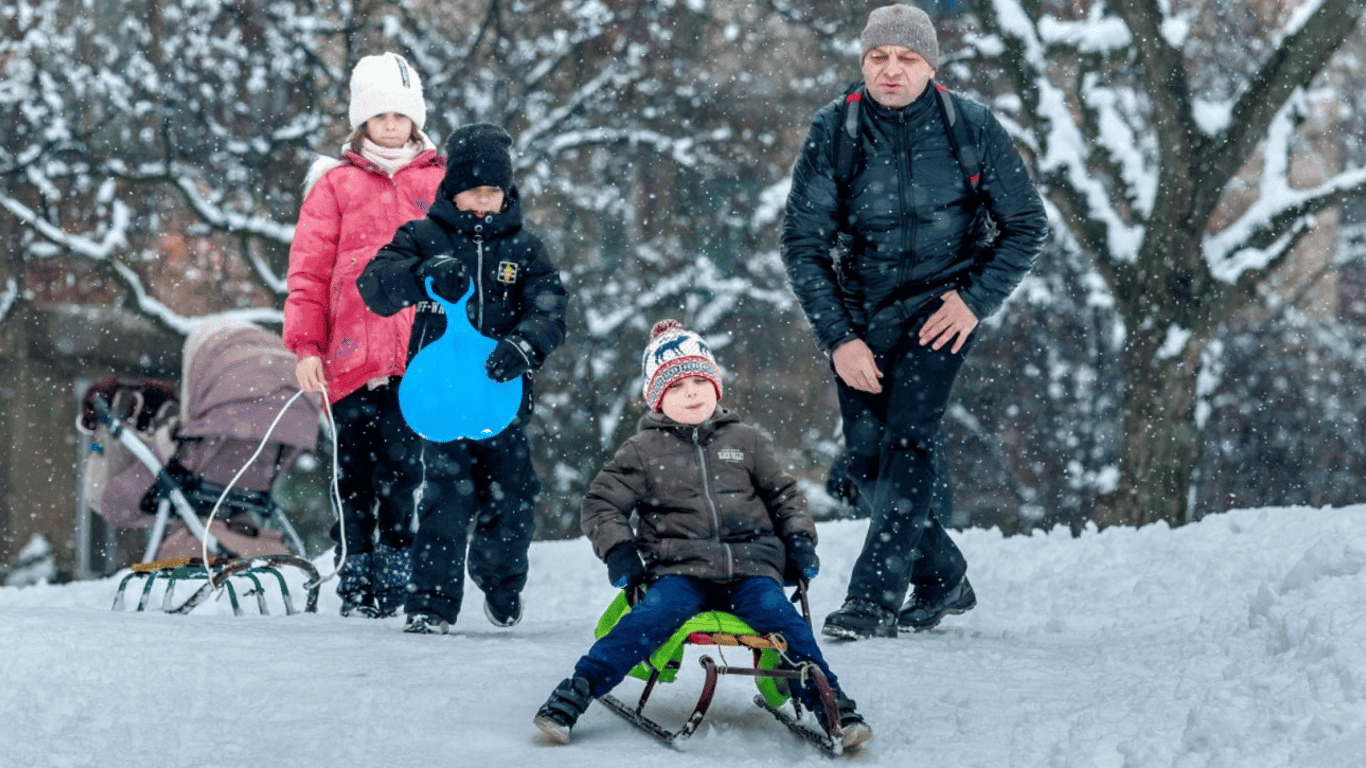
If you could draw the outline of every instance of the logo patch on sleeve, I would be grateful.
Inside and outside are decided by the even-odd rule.
[[[498,263],[497,274],[497,281],[506,284],[512,284],[516,282],[519,274],[519,268],[516,263],[508,261],[502,261]]]

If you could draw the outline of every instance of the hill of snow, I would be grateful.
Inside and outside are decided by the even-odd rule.
[[[843,644],[822,643],[832,666],[876,733],[856,760],[862,766],[1044,767],[1331,768],[1359,764],[1366,742],[1366,508],[1234,510],[1173,531],[1163,526],[1005,538],[993,530],[958,533],[979,599],[979,608],[928,633]],[[350,767],[428,765],[592,767],[824,765],[825,759],[751,704],[753,683],[725,677],[703,728],[672,754],[597,705],[584,714],[570,746],[550,746],[530,723],[534,711],[590,644],[595,620],[614,594],[585,540],[534,544],[524,621],[511,629],[495,629],[483,617],[481,596],[471,589],[454,636],[403,635],[400,620],[341,619],[328,582],[318,615],[232,617],[224,601],[204,605],[188,616],[110,611],[117,579],[0,589],[0,766],[305,766]],[[810,592],[815,620],[838,607],[865,525],[855,521],[820,525],[822,569]],[[702,676],[691,656],[674,684],[663,686],[650,702],[656,718],[672,725],[686,714]],[[617,693],[630,701],[641,683],[629,679]]]

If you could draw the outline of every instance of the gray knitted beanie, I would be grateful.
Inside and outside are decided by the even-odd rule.
[[[932,69],[938,70],[939,60],[939,49],[936,30],[929,16],[923,10],[909,5],[900,4],[881,7],[872,11],[861,35],[862,46],[864,54],[876,47],[887,45],[902,46],[920,55]]]

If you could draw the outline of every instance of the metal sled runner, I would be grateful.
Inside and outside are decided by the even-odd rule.
[[[113,610],[120,610],[124,608],[126,588],[133,579],[142,578],[145,582],[135,610],[142,612],[147,606],[158,577],[166,583],[160,607],[164,612],[181,614],[188,613],[219,589],[226,589],[235,616],[242,614],[241,606],[233,578],[244,579],[252,586],[247,594],[255,596],[259,613],[269,614],[262,577],[276,584],[288,615],[298,612],[293,603],[287,583],[278,567],[289,566],[299,569],[309,576],[305,584],[307,591],[304,612],[316,612],[320,578],[315,567],[308,560],[290,555],[272,555],[219,561],[213,564],[218,570],[207,569],[202,559],[192,558],[146,563],[132,566],[130,573],[121,580],[114,601]],[[173,596],[176,584],[181,581],[204,582],[184,602],[176,607]]]
[[[842,754],[841,736],[835,696],[823,672],[813,662],[794,663],[786,657],[787,643],[780,635],[761,635],[734,614],[718,611],[700,613],[685,624],[667,642],[630,672],[630,676],[645,680],[645,688],[633,706],[607,693],[597,700],[630,723],[670,747],[676,747],[695,732],[702,722],[712,702],[721,675],[752,676],[759,691],[754,700],[756,705],[770,712],[791,731],[831,755]],[[671,730],[645,714],[644,709],[657,684],[673,682],[679,673],[685,646],[714,646],[722,656],[727,647],[748,653],[752,660],[751,666],[735,666],[717,662],[708,654],[698,658],[705,675],[701,691],[692,711],[679,729]],[[829,733],[802,716],[803,707],[792,693],[789,681],[801,680],[818,691],[825,722],[836,724]],[[604,613],[596,630],[596,637],[604,636],[630,608],[628,594],[623,590]],[[798,590],[805,612],[805,590],[799,585]]]

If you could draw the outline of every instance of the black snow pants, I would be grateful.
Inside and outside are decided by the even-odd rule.
[[[535,506],[541,487],[532,464],[525,426],[529,408],[524,407],[521,414],[504,432],[485,440],[459,439],[441,444],[414,437],[419,447],[409,466],[414,476],[420,480],[416,527],[412,547],[413,563],[405,614],[432,613],[453,624],[461,608],[466,567],[473,581],[486,595],[519,594],[527,581],[528,553],[534,530]]]
[[[873,349],[878,367],[884,374],[881,393],[873,394],[853,389],[836,377],[850,475],[856,486],[860,511],[870,518],[866,539],[851,576],[846,597],[867,599],[895,612],[899,609],[910,585],[933,588],[957,583],[966,572],[966,561],[944,528],[952,517],[952,489],[940,459],[940,428],[956,376],[975,338],[974,334],[957,354],[949,353],[949,344],[937,351],[919,344],[916,334],[930,310],[903,325],[904,330],[886,350]]]
[[[335,428],[338,471],[337,485],[342,507],[331,530],[333,540],[340,543],[344,534],[348,554],[370,553],[377,544],[400,550],[407,549],[412,539],[413,486],[405,480],[406,472],[402,464],[409,452],[408,442],[416,438],[403,420],[399,409],[396,386],[387,385],[373,389],[362,387],[331,406]]]

